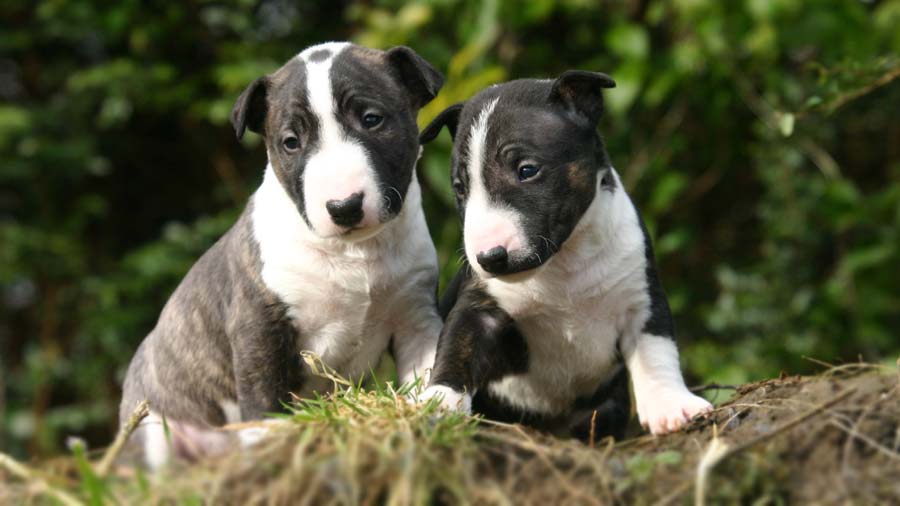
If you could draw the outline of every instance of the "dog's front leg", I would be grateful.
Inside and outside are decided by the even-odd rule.
[[[448,409],[470,413],[472,398],[476,391],[486,386],[488,382],[510,373],[521,372],[527,369],[527,356],[523,350],[522,337],[512,319],[503,309],[499,308],[489,295],[477,288],[470,288],[463,291],[447,318],[439,340],[431,382],[419,400],[439,398],[442,406]]]
[[[642,425],[654,434],[663,434],[679,430],[694,417],[710,410],[711,406],[708,401],[691,393],[686,386],[680,368],[678,352],[673,338],[641,332],[623,342],[622,351],[632,379],[639,420]]]
[[[435,357],[435,351],[442,326],[442,322],[433,300],[417,301],[403,309],[405,314],[393,335],[391,349],[397,368],[398,376],[401,383],[409,383],[418,379],[421,386],[427,385],[429,380]]]
[[[232,343],[232,347],[236,393],[242,421],[249,421],[261,419],[267,414],[283,410],[280,403],[289,400],[290,390],[298,388],[295,382],[299,377],[299,358],[294,347],[293,328],[269,328],[265,331],[255,332],[246,327],[243,332]]]
[[[406,281],[392,302],[391,317],[393,325],[390,351],[395,361],[400,382],[407,384],[419,379],[418,390],[428,384],[434,361],[436,347],[443,323],[437,310],[436,296],[437,278],[438,274],[436,265],[429,261],[427,255],[421,255],[419,262],[409,268]],[[422,220],[424,234],[428,235]]]

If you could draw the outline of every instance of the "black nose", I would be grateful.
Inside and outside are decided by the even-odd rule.
[[[487,272],[494,273],[498,273],[504,270],[506,266],[508,258],[508,253],[506,249],[500,245],[487,251],[477,254],[476,258],[478,262]]]
[[[326,208],[331,216],[334,223],[340,226],[351,227],[359,223],[363,218],[363,210],[362,208],[364,193],[358,192],[343,200],[330,200],[326,202]]]

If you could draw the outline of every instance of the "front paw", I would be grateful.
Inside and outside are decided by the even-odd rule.
[[[712,405],[706,400],[693,394],[684,388],[683,390],[660,390],[646,394],[643,399],[637,399],[637,409],[640,422],[645,429],[649,429],[652,434],[657,435],[678,431],[694,418],[712,410]]]
[[[434,398],[438,399],[438,405],[440,409],[452,412],[459,412],[465,414],[471,414],[471,396],[466,392],[458,392],[448,386],[442,385],[431,385],[422,393],[417,397],[420,402],[427,402]]]

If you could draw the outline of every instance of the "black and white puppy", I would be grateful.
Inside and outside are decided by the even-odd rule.
[[[650,239],[606,152],[596,127],[603,111],[601,90],[616,85],[610,77],[597,73],[570,70],[555,80],[519,80],[491,87],[441,113],[421,135],[422,143],[432,140],[445,125],[454,137],[452,179],[464,231],[466,264],[441,299],[441,310],[445,319],[431,381],[423,397],[441,396],[446,407],[479,412],[490,418],[529,424],[550,431],[586,437],[594,417],[596,433],[621,437],[630,414],[628,375],[630,371],[640,422],[655,434],[677,430],[693,417],[710,409],[710,403],[687,390],[680,370],[670,310],[656,272]]]
[[[402,381],[425,376],[431,367],[442,322],[436,305],[437,257],[425,222],[415,168],[420,152],[416,119],[418,110],[435,97],[444,77],[411,49],[402,46],[384,52],[344,43],[327,43],[308,48],[273,73],[253,81],[238,99],[231,117],[238,139],[248,129],[264,136],[268,159],[264,179],[235,225],[199,259],[166,304],[155,328],[144,340],[128,368],[120,414],[123,423],[140,400],[148,399],[152,412],[135,435],[143,445],[145,460],[154,467],[170,458],[170,446],[191,454],[191,445],[204,446],[204,429],[259,418],[280,409],[291,393],[301,397],[331,389],[328,380],[311,375],[299,352],[310,349],[344,377],[358,378],[374,368],[385,350],[391,348]],[[171,446],[164,437],[162,416],[176,440]]]

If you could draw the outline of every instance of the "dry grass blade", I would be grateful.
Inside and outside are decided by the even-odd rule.
[[[730,446],[718,437],[717,429],[714,426],[712,439],[707,449],[703,454],[697,467],[695,489],[695,506],[705,506],[706,502],[706,494],[708,478],[710,473],[715,466],[729,455]]]
[[[336,386],[341,385],[349,387],[354,385],[346,379],[342,377],[332,368],[326,364],[324,362],[317,354],[307,351],[302,351],[300,354],[305,363],[310,367],[312,374],[331,380]]]
[[[851,441],[855,439],[862,441],[883,455],[893,460],[900,462],[900,454],[884,446],[868,436],[859,432],[857,428],[848,426],[835,419],[831,419],[828,423],[846,432],[849,437],[848,441]]]
[[[34,471],[5,454],[0,453],[0,468],[4,469],[12,475],[27,482],[35,489],[53,498],[65,506],[83,506],[83,503],[67,492],[54,487],[49,484]]]
[[[100,462],[96,465],[95,472],[100,477],[104,477],[108,475],[113,464],[120,454],[131,435],[143,419],[149,415],[149,404],[147,400],[143,400],[135,409],[132,413],[128,421],[120,430],[112,445],[108,448]]]
[[[742,452],[779,434],[786,432],[847,398],[856,392],[856,388],[848,388],[828,401],[821,404],[770,431],[736,445],[730,446],[725,443],[718,437],[716,427],[713,431],[713,437],[698,466],[695,494],[695,504],[699,506],[705,505],[706,486],[708,481],[708,476],[718,463],[732,456]]]

